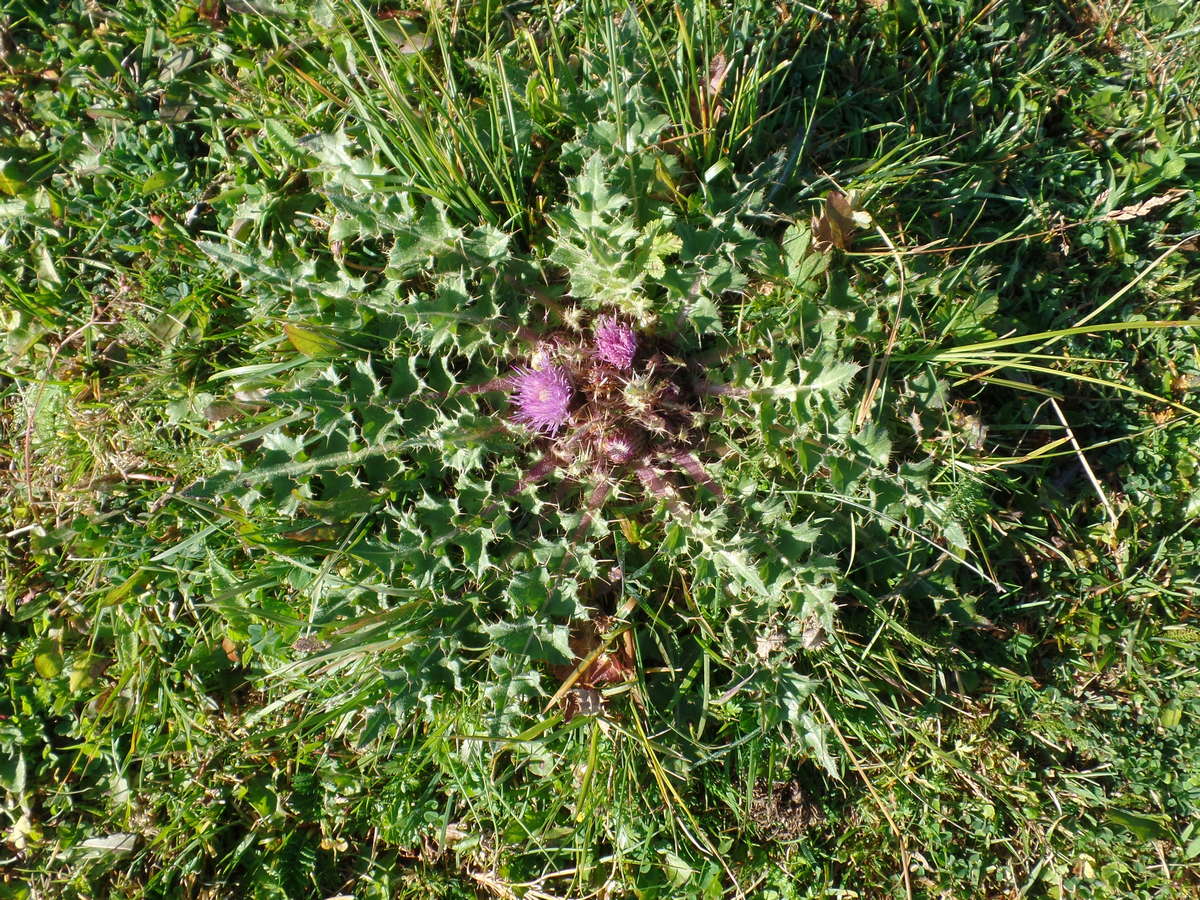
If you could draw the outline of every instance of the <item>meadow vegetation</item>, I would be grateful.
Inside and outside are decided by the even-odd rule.
[[[1185,897],[1200,893],[1200,197],[1200,7],[1178,0],[841,0],[825,3],[362,3],[358,0],[3,0],[0,7],[0,658],[0,897],[260,898]]]

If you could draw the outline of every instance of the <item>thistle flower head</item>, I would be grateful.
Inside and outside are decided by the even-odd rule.
[[[511,382],[514,402],[517,410],[514,419],[525,424],[534,430],[553,435],[566,423],[574,390],[565,370],[556,365],[541,369],[517,368]]]
[[[604,316],[597,321],[594,332],[596,347],[596,356],[618,369],[626,370],[630,369],[638,347],[637,337],[633,329],[611,316]]]
[[[642,447],[642,437],[632,429],[621,429],[605,437],[601,448],[604,455],[610,462],[619,465],[627,464],[635,457]]]

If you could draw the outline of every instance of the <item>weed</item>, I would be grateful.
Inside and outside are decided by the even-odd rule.
[[[167,5],[125,0],[106,8],[20,4],[0,17],[0,244],[5,336],[0,366],[5,677],[0,712],[6,865],[0,895],[245,896],[817,896],[835,892],[920,896],[1184,896],[1195,889],[1197,756],[1195,469],[1197,153],[1195,12],[1175,3],[1021,5],[972,2],[713,7],[468,5],[391,10],[344,2]]]

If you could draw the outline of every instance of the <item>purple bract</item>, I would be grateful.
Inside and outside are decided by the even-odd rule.
[[[564,369],[555,366],[542,369],[517,368],[516,373],[511,380],[513,399],[517,409],[515,419],[540,432],[553,435],[566,423],[574,390]]]
[[[618,321],[615,317],[605,316],[598,320],[594,331],[596,346],[596,355],[616,368],[624,370],[630,369],[638,347],[636,335],[632,328]]]
[[[642,442],[638,435],[628,429],[621,429],[605,438],[602,444],[602,450],[609,461],[615,464],[625,464],[629,462],[637,455],[641,448]]]

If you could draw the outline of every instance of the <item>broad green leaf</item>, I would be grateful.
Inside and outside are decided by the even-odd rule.
[[[0,160],[0,194],[5,194],[11,196],[17,196],[28,191],[30,187],[29,180],[32,175],[32,170],[25,166],[9,160]]]
[[[10,751],[0,754],[0,788],[15,797],[19,797],[25,792],[27,776],[27,761],[24,753],[14,752]]]
[[[375,508],[378,499],[365,489],[356,486],[337,491],[331,498],[318,500],[297,496],[305,510],[330,523],[336,523],[346,521],[364,514]]]
[[[694,877],[695,871],[684,859],[670,849],[663,849],[659,851],[663,858],[663,865],[670,883],[677,888],[683,887]]]
[[[336,352],[338,348],[338,343],[328,336],[316,330],[291,323],[283,325],[284,331],[293,347],[305,356],[312,358],[328,356]]]
[[[154,174],[145,179],[141,186],[141,193],[145,195],[156,193],[175,183],[182,173],[177,171],[164,170]]]
[[[1170,826],[1170,820],[1167,816],[1136,813],[1131,811],[1116,809],[1110,809],[1107,813],[1107,819],[1112,823],[1119,826],[1142,840],[1174,840],[1175,836]]]
[[[56,677],[63,669],[63,657],[56,644],[50,641],[43,641],[39,646],[34,658],[34,668],[40,676],[47,679]]]
[[[91,686],[96,680],[92,673],[94,661],[90,655],[85,655],[76,660],[72,667],[69,678],[69,689],[73,694]]]

